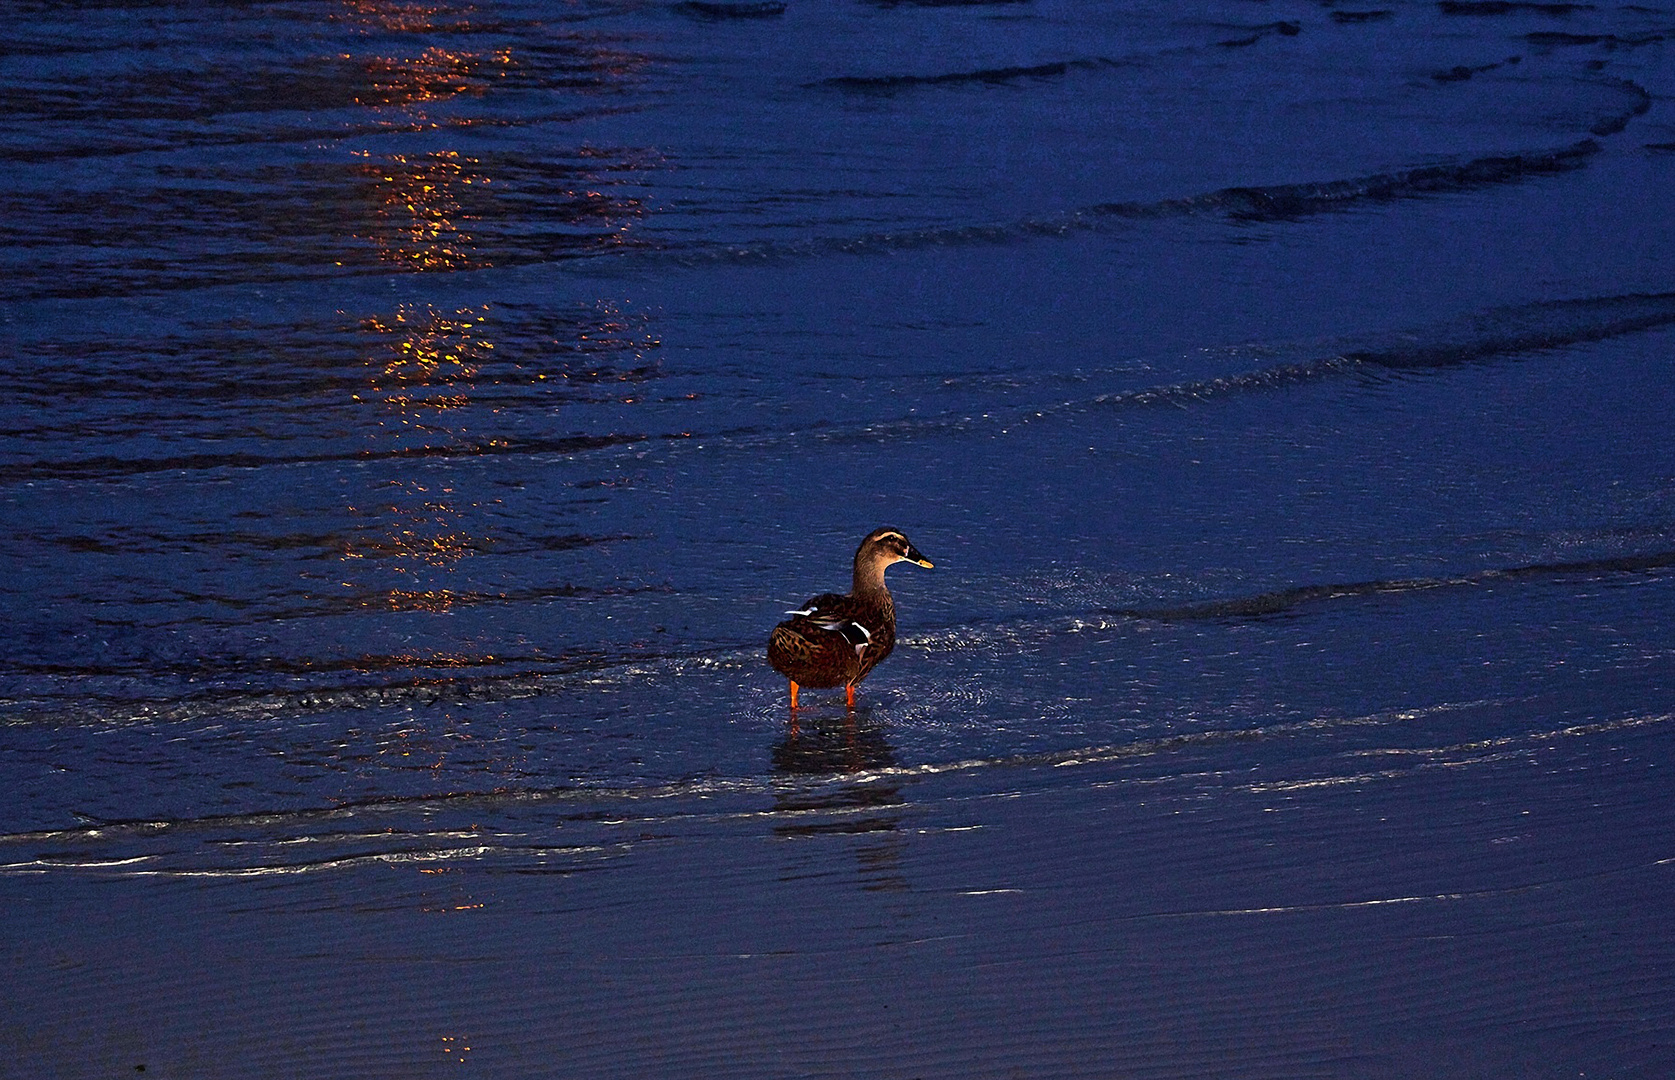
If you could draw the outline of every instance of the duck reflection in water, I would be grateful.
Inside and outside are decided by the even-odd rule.
[[[776,772],[798,775],[826,775],[862,772],[888,768],[896,763],[894,748],[886,740],[882,726],[873,722],[864,712],[848,712],[842,717],[815,718],[793,716],[786,730],[786,737],[773,748],[772,758]]]
[[[900,833],[902,813],[907,804],[900,779],[857,775],[889,768],[896,762],[894,750],[884,738],[882,728],[864,715],[849,714],[843,718],[803,724],[793,720],[784,739],[772,750],[775,769],[782,774],[835,777],[855,775],[858,779],[782,792],[775,797],[774,811],[787,816],[773,826],[774,835],[784,838],[869,835],[870,839],[855,850],[863,889],[897,891],[907,887],[900,868],[906,838]]]

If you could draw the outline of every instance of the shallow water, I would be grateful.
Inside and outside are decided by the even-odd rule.
[[[304,3],[19,5],[1,48],[0,355],[12,390],[0,405],[0,614],[0,888],[7,905],[3,1075],[306,1075],[325,1056],[339,1075],[649,1075],[1664,1076],[1674,1063],[1665,815],[1675,722],[1675,448],[1668,437],[1675,321],[1671,8],[1481,3],[924,4]],[[901,526],[937,565],[891,570],[903,640],[848,716],[835,692],[813,692],[795,728],[761,649],[782,611],[843,582],[858,537],[879,523]]]

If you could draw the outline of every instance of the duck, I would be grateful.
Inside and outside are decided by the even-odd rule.
[[[770,664],[789,681],[790,708],[797,711],[801,687],[822,688],[845,687],[848,707],[854,709],[856,686],[894,650],[896,621],[894,602],[885,584],[885,569],[897,562],[909,562],[925,568],[934,567],[898,528],[883,527],[874,530],[861,541],[854,557],[852,587],[848,594],[824,593],[812,598],[799,609],[786,612],[791,618],[776,625],[769,638],[767,652]]]

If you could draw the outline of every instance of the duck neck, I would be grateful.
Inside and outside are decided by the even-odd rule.
[[[869,552],[857,553],[854,565],[852,595],[856,597],[882,597],[885,602],[889,602],[889,594],[885,584],[885,572],[888,562]]]

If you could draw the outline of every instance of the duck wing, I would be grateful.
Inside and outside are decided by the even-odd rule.
[[[855,682],[868,667],[866,661],[871,659],[869,646],[876,638],[875,621],[848,597],[835,594],[822,594],[809,601],[801,608],[787,613],[791,617],[775,627],[769,641],[768,658],[775,669],[801,685],[813,687],[839,686]]]
[[[786,625],[807,633],[807,624],[840,635],[860,656],[870,643],[877,628],[875,620],[848,596],[827,593],[815,597],[800,609],[786,612],[794,618]]]

